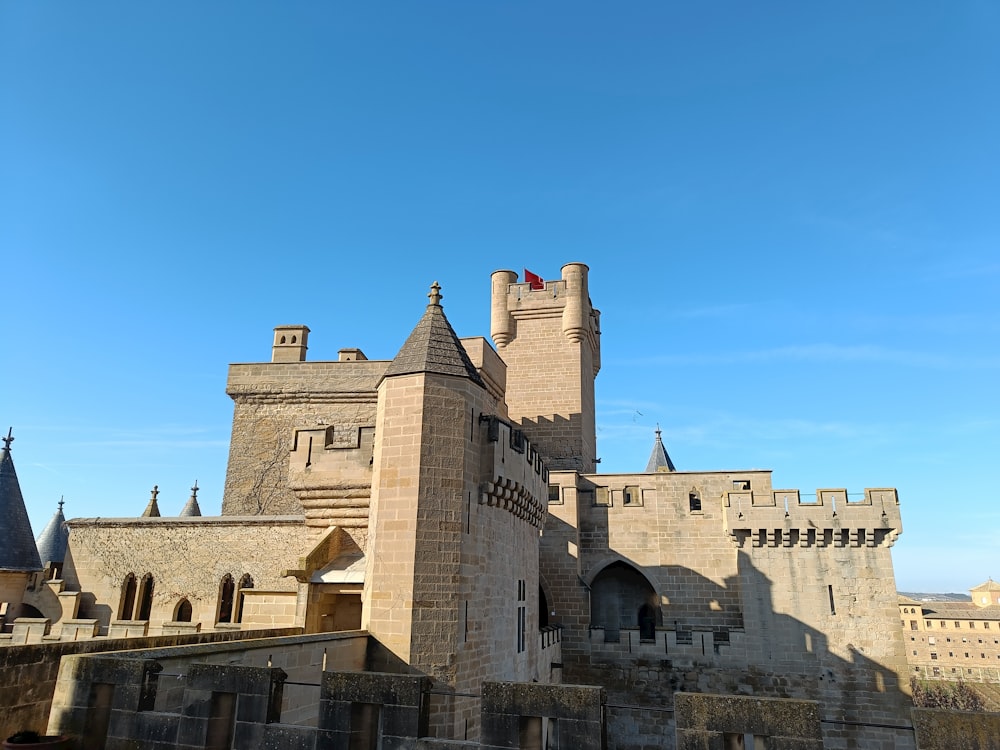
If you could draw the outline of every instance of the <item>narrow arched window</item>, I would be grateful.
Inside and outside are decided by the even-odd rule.
[[[232,621],[235,587],[232,576],[227,573],[223,578],[220,584],[219,595],[219,609],[217,622],[222,623],[228,623]]]
[[[244,574],[241,579],[239,584],[237,612],[235,622],[237,623],[241,623],[243,619],[243,615],[245,599],[245,590],[253,588],[254,584],[252,577],[248,574]]]
[[[689,510],[692,512],[702,512],[702,502],[699,493],[695,490],[691,490],[689,494]]]
[[[147,573],[142,579],[139,589],[139,598],[135,620],[149,620],[151,611],[154,586],[154,580],[152,575]]]
[[[119,620],[129,620],[133,619],[134,610],[137,587],[135,575],[130,572],[126,577],[123,583],[118,616]]]
[[[174,616],[174,621],[181,622],[192,622],[192,606],[187,598],[182,598],[178,603],[175,609]]]

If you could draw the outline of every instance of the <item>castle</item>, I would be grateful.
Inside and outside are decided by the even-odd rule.
[[[874,487],[855,500],[842,488],[819,489],[813,498],[772,486],[770,471],[677,471],[657,431],[646,472],[630,474],[596,474],[595,380],[601,366],[600,313],[590,303],[587,265],[570,262],[556,280],[528,283],[506,269],[492,273],[490,343],[484,337],[458,338],[444,314],[441,289],[435,282],[423,315],[393,360],[370,360],[357,348],[341,349],[337,361],[307,361],[308,326],[276,327],[270,363],[231,364],[226,391],[235,402],[232,435],[221,517],[201,517],[195,487],[181,517],[161,516],[155,490],[142,518],[69,520],[69,548],[51,580],[31,579],[21,602],[40,617],[23,618],[22,640],[71,640],[292,628],[308,634],[360,630],[378,646],[377,666],[428,678],[431,692],[423,730],[431,737],[474,741],[487,733],[484,683],[601,685],[608,746],[620,749],[673,745],[675,694],[712,694],[813,702],[817,736],[794,747],[913,747],[913,734],[902,730],[909,711],[908,670],[889,551],[902,529],[896,490]],[[759,723],[723,733],[733,742],[769,732]]]

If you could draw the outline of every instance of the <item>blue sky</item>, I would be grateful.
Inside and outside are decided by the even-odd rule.
[[[771,468],[776,487],[899,488],[906,530],[894,549],[897,583],[902,590],[963,590],[999,573],[1000,505],[993,496],[1000,449],[1000,200],[1000,7],[991,2],[550,3],[502,2],[294,3],[27,3],[0,0],[0,244],[3,333],[0,423],[15,428],[14,457],[36,534],[64,494],[69,517],[138,515],[157,483],[164,514],[178,513],[197,478],[204,512],[219,512],[232,408],[224,389],[227,363],[269,359],[272,326],[303,322],[312,328],[310,359],[332,359],[339,348],[359,346],[372,358],[391,358],[421,314],[430,282],[442,283],[446,312],[460,335],[488,335],[490,271],[525,267],[550,279],[570,260],[590,264],[592,298],[603,314],[603,369],[597,381],[599,452],[605,472],[643,469],[659,422],[672,458],[681,470]]]

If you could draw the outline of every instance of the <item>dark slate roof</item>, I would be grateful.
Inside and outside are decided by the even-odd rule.
[[[672,472],[676,471],[675,467],[667,453],[661,438],[661,431],[658,427],[655,432],[655,441],[653,449],[645,470],[646,473],[667,472]]]
[[[468,378],[481,385],[483,381],[447,319],[440,304],[440,288],[435,281],[431,288],[430,301],[423,316],[385,372],[383,378],[416,373],[428,373],[449,375]]]
[[[199,517],[202,515],[200,509],[197,499],[198,488],[196,480],[192,489],[192,493],[189,499],[181,511],[180,516],[183,517]]]
[[[0,456],[0,570],[17,571],[38,571],[42,568],[31,527],[11,455],[10,444],[13,440],[9,432]]]
[[[63,501],[60,500],[56,512],[45,527],[36,541],[38,553],[43,564],[64,562],[65,555],[68,544],[68,529],[65,525],[65,518],[63,512]]]

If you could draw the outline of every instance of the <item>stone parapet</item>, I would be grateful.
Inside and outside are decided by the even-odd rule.
[[[850,501],[846,489],[818,489],[815,502],[803,502],[798,490],[774,490],[768,494],[746,490],[729,491],[724,500],[725,526],[737,546],[744,547],[748,543],[755,547],[868,547],[891,546],[902,531],[897,491],[891,488],[866,489],[862,500]]]
[[[390,361],[362,360],[325,362],[251,363],[230,365],[226,393],[235,399],[257,398],[266,399],[273,397],[283,401],[292,396],[311,401],[351,400],[355,399],[374,401],[376,388]]]

